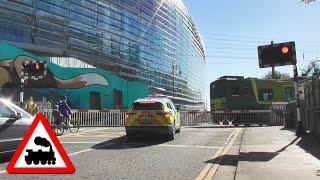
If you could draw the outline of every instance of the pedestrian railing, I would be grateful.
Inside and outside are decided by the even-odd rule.
[[[211,126],[211,125],[227,127],[242,125],[284,125],[285,119],[282,111],[264,110],[251,110],[247,111],[234,111],[226,112],[222,111],[208,112],[180,112],[181,125],[184,126]],[[72,118],[73,120],[77,120],[81,127],[121,127],[125,126],[125,112],[115,111],[116,112],[93,111],[73,111]],[[53,125],[54,121],[52,114],[52,110],[43,111],[43,113],[47,118],[49,122]]]
[[[91,111],[82,112],[80,111],[73,111],[72,116],[71,114],[71,119],[74,120],[78,121],[80,127],[121,127],[125,126],[125,113],[123,112],[111,112]],[[48,110],[46,111],[42,111],[42,112],[50,123],[52,125],[54,125],[54,118],[52,115],[52,110]]]

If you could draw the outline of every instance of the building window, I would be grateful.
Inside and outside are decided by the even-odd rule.
[[[269,101],[273,99],[273,90],[271,89],[259,89],[259,100],[262,101]]]

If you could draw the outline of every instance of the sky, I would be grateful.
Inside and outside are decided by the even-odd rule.
[[[302,68],[308,65],[311,60],[320,59],[320,1],[315,2],[308,4],[303,3],[299,0],[230,0],[226,1],[216,0],[183,0],[204,41],[206,49],[206,69],[205,73],[206,81],[206,99],[209,100],[209,86],[211,82],[224,75],[236,75],[248,77],[256,77],[260,78],[270,70],[270,68],[260,69],[258,63],[257,50],[257,46],[270,44],[272,40],[276,43],[291,41],[295,41],[297,52],[298,69]],[[275,70],[292,74],[292,66],[278,67]]]

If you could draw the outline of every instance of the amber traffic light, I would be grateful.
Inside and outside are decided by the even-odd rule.
[[[271,44],[272,45],[259,46],[258,49],[259,66],[260,68],[273,67],[279,66],[292,65],[296,64],[296,57],[295,42],[285,42],[287,43]]]
[[[281,50],[282,54],[287,54],[289,52],[289,48],[286,46],[282,47]]]

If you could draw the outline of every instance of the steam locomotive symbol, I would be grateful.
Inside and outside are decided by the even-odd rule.
[[[39,137],[39,136],[34,139],[34,143],[37,145],[45,147],[50,147],[50,150],[48,151],[42,151],[40,148],[38,151],[34,151],[31,149],[26,149],[26,153],[27,151],[29,155],[25,156],[25,161],[27,165],[31,165],[32,163],[32,162],[36,165],[40,164],[39,163],[39,162],[43,165],[47,164],[50,165],[55,165],[56,161],[52,147],[51,143],[45,138]]]

